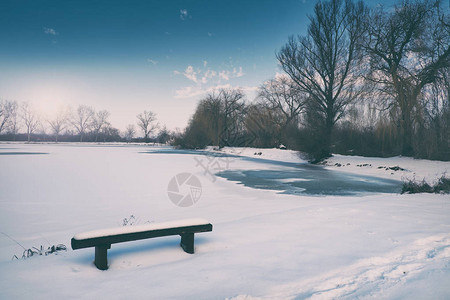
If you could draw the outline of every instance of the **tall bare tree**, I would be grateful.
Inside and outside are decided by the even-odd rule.
[[[37,114],[26,101],[21,106],[21,117],[26,127],[27,139],[29,143],[31,139],[31,134],[33,134],[36,130],[40,124],[40,122],[39,118]]]
[[[440,70],[450,66],[450,28],[449,15],[444,13],[445,9],[441,10],[440,1],[423,0],[413,1],[406,0],[389,12],[380,7],[372,13],[367,23],[369,31],[364,45],[366,50],[370,55],[370,65],[372,72],[369,78],[378,85],[381,92],[388,99],[386,107],[390,109],[393,115],[398,115],[398,123],[401,130],[402,144],[402,155],[414,155],[413,143],[414,120],[418,115],[420,118],[419,103],[424,87],[436,81]]]
[[[138,122],[137,123],[139,127],[142,131],[143,132],[145,141],[149,141],[148,140],[150,133],[158,127],[158,124],[155,123],[156,119],[156,114],[150,111],[144,111],[144,112],[137,115]]]
[[[335,124],[343,115],[348,104],[355,100],[362,92],[360,81],[360,60],[363,54],[357,46],[364,33],[364,21],[367,10],[362,1],[354,3],[350,0],[332,0],[330,1],[319,1],[315,6],[314,15],[310,17],[310,22],[306,36],[290,37],[288,43],[276,54],[282,68],[297,85],[299,89],[309,95],[308,102],[309,107],[314,113],[316,120],[315,125],[320,131],[323,141],[321,148],[316,155],[322,157],[329,155],[332,130]]]
[[[71,122],[74,127],[80,136],[80,142],[82,142],[83,138],[87,131],[91,128],[93,120],[95,113],[94,109],[88,106],[84,105],[79,105],[75,113],[72,117],[72,118]]]
[[[95,134],[95,140],[97,143],[99,133],[101,132],[103,128],[107,127],[110,124],[108,120],[110,113],[109,112],[105,110],[100,110],[102,111],[99,111],[95,114],[94,115],[92,119],[92,127]]]

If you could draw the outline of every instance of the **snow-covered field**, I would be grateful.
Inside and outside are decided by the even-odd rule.
[[[365,196],[304,196],[280,194],[273,191],[252,189],[213,175],[217,168],[256,170],[271,168],[291,168],[235,158],[226,161],[201,155],[165,153],[166,148],[137,145],[106,146],[67,144],[0,144],[0,272],[0,299],[42,299],[46,298],[89,299],[294,299],[371,298],[394,299],[450,299],[450,195],[417,194],[413,195],[384,194]],[[108,252],[109,270],[100,272],[93,264],[94,248],[71,251],[70,240],[77,233],[119,226],[133,215],[140,224],[191,218],[205,218],[213,224],[213,231],[196,235],[196,254],[186,254],[179,246],[179,237],[165,237],[112,245]],[[407,178],[434,180],[450,169],[450,163],[416,160],[398,157],[388,159],[336,156],[328,160],[326,168],[396,179]],[[201,181],[201,194],[194,205],[187,207],[173,205],[167,193],[168,183],[178,173],[192,173]],[[271,149],[244,149],[228,148],[224,152],[273,160],[303,163],[294,151]],[[63,244],[69,247],[67,252],[16,260],[13,255],[22,256],[23,249],[12,238],[26,248]],[[386,168],[398,166],[405,170],[394,171]]]

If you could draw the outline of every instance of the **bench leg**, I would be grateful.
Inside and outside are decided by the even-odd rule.
[[[192,254],[194,253],[194,233],[183,233],[185,234],[181,234],[181,241],[180,245],[183,249],[186,252]]]
[[[95,246],[95,260],[94,262],[97,268],[101,270],[106,270],[108,269],[107,260],[107,250],[110,249],[111,245],[98,245],[100,246]]]

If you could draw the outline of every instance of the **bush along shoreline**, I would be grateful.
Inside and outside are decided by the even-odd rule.
[[[410,180],[403,183],[401,194],[406,194],[427,193],[431,193],[450,194],[450,178],[443,175],[438,180],[434,185],[431,185],[424,180],[419,182],[414,180]]]

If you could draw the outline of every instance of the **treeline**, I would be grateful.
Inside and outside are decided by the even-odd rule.
[[[404,1],[391,8],[378,7],[369,8],[363,2],[333,0],[317,2],[306,35],[292,36],[277,54],[277,59],[284,73],[261,84],[256,99],[247,100],[241,89],[220,89],[201,99],[196,110],[184,132],[176,137],[175,144],[182,147],[202,148],[207,145],[228,146],[277,147],[282,144],[290,148],[305,151],[311,155],[311,160],[320,160],[334,153],[374,156],[402,155],[433,159],[450,160],[450,16],[440,1],[419,0],[415,1]]]
[[[150,111],[145,111],[137,115],[137,127],[133,124],[128,125],[125,131],[121,132],[109,122],[110,114],[107,110],[100,110],[96,111],[92,107],[80,104],[74,112],[68,109],[59,111],[51,118],[42,118],[27,102],[19,103],[15,101],[4,100],[0,99],[0,140],[6,141],[77,142],[153,142],[166,143],[169,141],[171,134],[164,126],[162,129],[156,121],[156,115]],[[139,129],[141,136],[136,138]]]

